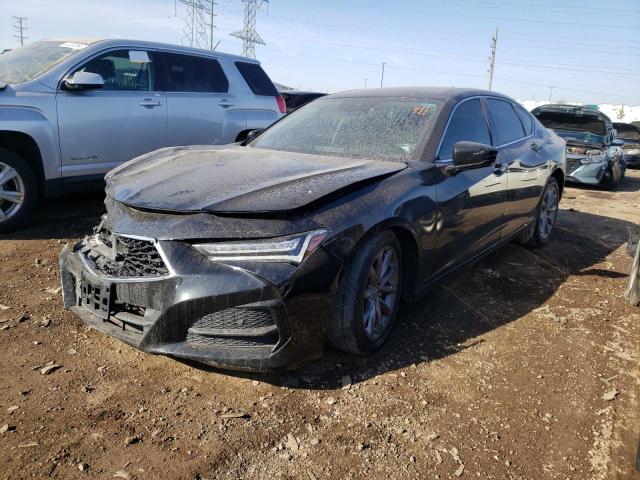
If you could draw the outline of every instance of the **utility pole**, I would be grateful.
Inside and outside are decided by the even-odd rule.
[[[385,68],[386,62],[382,62],[382,66],[381,77],[380,85],[381,89],[383,87],[384,75]]]
[[[258,5],[258,0],[242,0],[245,5],[244,18],[244,24],[243,29],[230,34],[230,36],[243,40],[243,50],[242,55],[251,58],[256,58],[255,44],[265,45],[265,43],[256,31],[256,15],[257,11],[263,4],[269,0],[261,0]]]
[[[549,97],[548,101],[551,102],[552,94],[552,92],[555,87],[553,86],[549,86],[550,91],[549,93]]]
[[[490,62],[488,70],[489,74],[489,79],[488,90],[492,90],[492,85],[496,55],[497,44],[498,40],[498,33],[499,31],[497,27],[495,34],[492,36],[490,45],[491,49],[491,55],[489,58]]]
[[[14,37],[20,39],[20,45],[22,46],[24,45],[24,41],[28,39],[24,32],[28,29],[24,24],[28,17],[12,16],[15,22],[13,26],[16,31]]]
[[[366,90],[367,86],[367,80],[369,79],[365,78],[364,79],[364,87]]]

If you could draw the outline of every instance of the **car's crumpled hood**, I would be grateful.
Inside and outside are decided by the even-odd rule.
[[[138,208],[174,212],[251,213],[291,211],[305,206],[322,198],[374,178],[394,173],[406,168],[405,163],[343,158],[295,153],[236,146],[195,146],[165,148],[139,157],[111,171],[106,177],[108,196],[127,205]]]

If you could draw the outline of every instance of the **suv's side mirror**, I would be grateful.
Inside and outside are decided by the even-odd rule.
[[[104,81],[100,74],[79,71],[64,80],[62,84],[64,89],[72,91],[88,90],[93,89],[99,89],[103,87]]]
[[[491,146],[479,143],[466,141],[456,142],[453,148],[453,153],[452,157],[453,163],[447,170],[451,173],[456,173],[459,171],[483,167],[492,164],[497,158],[498,151]]]
[[[263,129],[255,129],[248,132],[245,139],[242,143],[242,145],[246,145],[247,144],[251,141],[257,136],[265,130]]]

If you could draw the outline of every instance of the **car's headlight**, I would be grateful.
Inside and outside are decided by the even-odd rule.
[[[585,165],[590,164],[600,163],[606,161],[607,159],[606,155],[604,154],[599,154],[597,155],[593,155],[581,159],[581,163]]]
[[[192,246],[211,261],[260,261],[300,263],[319,247],[328,234],[328,230],[317,230],[311,232],[285,237],[260,240],[238,241],[198,244]]]

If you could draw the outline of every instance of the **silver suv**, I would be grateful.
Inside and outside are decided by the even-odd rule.
[[[35,43],[0,55],[0,233],[12,230],[29,217],[39,197],[92,188],[101,184],[105,172],[134,157],[167,146],[203,144],[224,144],[243,140],[250,131],[265,128],[284,114],[286,107],[273,84],[257,61],[233,55],[149,42],[106,39],[55,39]]]

